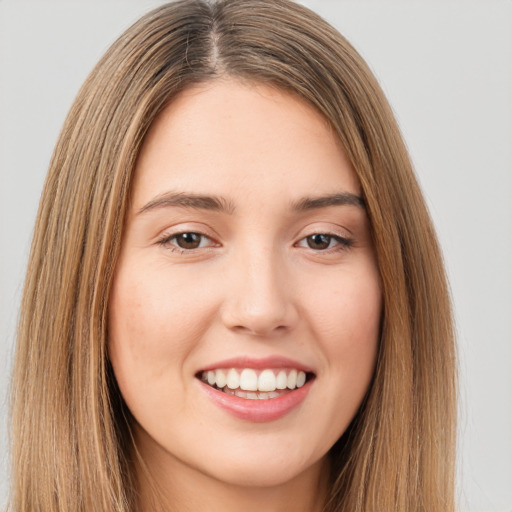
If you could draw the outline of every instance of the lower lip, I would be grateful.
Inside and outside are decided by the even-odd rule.
[[[216,389],[201,381],[199,381],[203,389],[215,404],[237,418],[253,422],[270,422],[282,418],[302,403],[306,397],[313,381],[309,381],[303,386],[276,398],[266,399],[246,399],[225,393]]]

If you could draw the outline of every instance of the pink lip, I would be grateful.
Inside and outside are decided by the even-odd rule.
[[[200,380],[200,374],[212,370],[234,368],[271,369],[288,368],[301,370],[307,373],[314,373],[311,368],[295,360],[280,356],[274,356],[263,358],[252,358],[244,356],[219,361],[204,367],[198,373],[198,382],[211,400],[218,406],[237,418],[254,422],[267,422],[279,419],[298,407],[306,397],[314,380],[310,380],[303,386],[276,398],[261,400],[251,400],[224,393],[212,387]]]
[[[216,362],[201,369],[201,371],[207,371],[219,369],[238,368],[269,369],[288,368],[294,368],[311,374],[313,370],[297,361],[285,357],[277,356],[271,356],[273,357],[260,358],[238,357]]]
[[[256,400],[246,399],[224,393],[210,386],[206,383],[198,380],[202,388],[213,402],[218,406],[237,418],[248,421],[255,422],[267,422],[276,420],[284,416],[300,405],[306,397],[314,381],[309,381],[302,387],[289,392],[277,398],[261,400]]]

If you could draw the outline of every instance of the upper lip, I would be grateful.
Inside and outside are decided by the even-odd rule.
[[[311,367],[292,359],[281,356],[273,356],[262,358],[254,358],[245,356],[226,359],[213,363],[201,368],[200,372],[219,369],[240,368],[265,369],[290,368],[304,371],[306,373],[314,373]]]

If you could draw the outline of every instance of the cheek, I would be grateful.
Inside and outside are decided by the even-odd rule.
[[[197,293],[188,293],[189,288],[166,278],[161,269],[152,270],[146,266],[146,272],[140,277],[140,273],[126,265],[121,268],[116,277],[110,298],[109,317],[109,354],[121,391],[127,400],[129,394],[168,388],[183,372],[182,364],[186,359],[189,352],[194,349],[206,328],[209,306],[198,299]],[[172,287],[166,283],[173,283]]]
[[[317,292],[309,295],[310,323],[315,331],[314,336],[322,353],[323,366],[320,376],[324,375],[324,382],[329,390],[326,394],[325,402],[331,404],[329,409],[333,436],[337,437],[346,427],[356,412],[367,390],[373,375],[380,335],[380,325],[382,306],[382,299],[379,276],[374,265],[370,265],[349,273],[345,273],[343,277],[324,282],[322,294],[317,287]]]
[[[379,337],[381,312],[382,308],[382,295],[380,285],[380,278],[374,264],[369,264],[350,272],[345,272],[342,276],[327,278],[322,282],[317,280],[315,289],[307,294],[309,298],[307,308],[310,312],[311,323],[317,332],[316,337],[326,343],[328,351],[346,351],[353,352],[373,350]]]

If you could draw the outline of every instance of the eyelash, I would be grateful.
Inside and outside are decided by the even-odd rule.
[[[169,236],[165,236],[156,242],[160,245],[163,246],[173,252],[181,254],[191,253],[200,249],[209,249],[215,246],[215,242],[208,236],[202,233],[193,231],[186,231],[182,232],[176,233]],[[201,239],[200,245],[205,239],[212,242],[213,244],[206,247],[201,247],[189,249],[183,248],[176,245],[171,242],[179,237],[185,235],[198,235]]]
[[[295,245],[299,247],[301,242],[308,244],[308,239],[317,236],[323,236],[329,238],[329,246],[324,249],[316,250],[311,247],[308,248],[315,252],[322,253],[327,253],[345,251],[351,248],[354,244],[354,240],[351,238],[344,237],[330,233],[320,232],[316,232],[318,233],[313,233],[303,238]],[[334,247],[329,247],[334,240],[338,244]]]
[[[188,231],[177,233],[171,235],[167,235],[158,240],[157,244],[165,247],[171,251],[181,254],[191,253],[201,249],[210,249],[215,246],[215,242],[208,236],[200,232]],[[354,246],[354,240],[350,238],[344,237],[330,233],[321,232],[317,232],[302,238],[293,246],[307,248],[317,253],[329,254],[348,250]],[[180,247],[171,242],[179,237],[186,235],[195,235],[201,238],[200,244],[205,240],[209,240],[212,244],[205,247],[189,248],[188,249]],[[329,240],[329,245],[324,249],[314,249],[311,247],[307,247],[300,245],[303,242],[308,245],[308,239],[319,235],[327,237]],[[333,247],[329,247],[333,241],[337,244]]]

